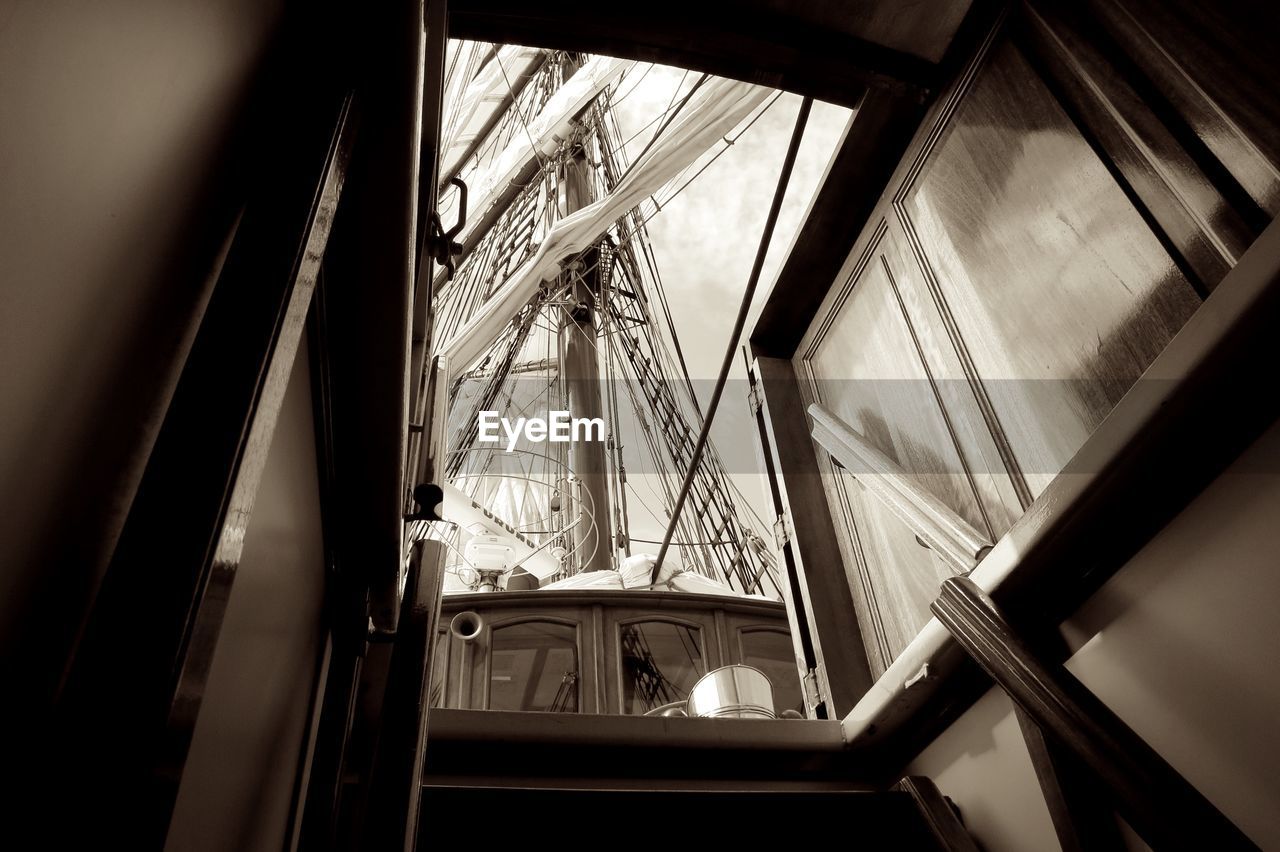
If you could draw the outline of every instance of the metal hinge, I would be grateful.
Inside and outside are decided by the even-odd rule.
[[[806,704],[810,708],[815,708],[825,703],[825,692],[817,671],[811,668],[807,671],[802,680]]]
[[[773,525],[773,531],[776,550],[780,551],[791,541],[792,531],[791,525],[787,519],[785,514],[779,514]]]

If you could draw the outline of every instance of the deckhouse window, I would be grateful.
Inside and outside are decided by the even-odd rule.
[[[762,629],[744,629],[739,632],[742,663],[756,668],[765,673],[772,684],[775,710],[779,712],[791,709],[803,714],[805,710],[795,655],[790,635],[784,630]]]
[[[579,668],[577,628],[572,625],[547,621],[530,621],[493,629],[491,643],[488,710],[556,712],[579,712]]]
[[[664,621],[626,623],[620,627],[622,706],[624,714],[639,715],[671,703],[686,699],[691,688],[706,671],[701,630],[696,627]]]

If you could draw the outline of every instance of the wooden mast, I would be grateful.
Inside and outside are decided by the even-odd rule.
[[[572,418],[604,418],[597,344],[598,331],[594,304],[599,293],[600,267],[597,248],[589,249],[561,275],[569,286],[569,305],[562,315],[559,330],[559,353],[568,409]],[[575,508],[579,520],[574,530],[574,549],[582,571],[608,570],[613,567],[605,441],[575,440],[569,444],[569,468],[581,483]],[[584,148],[579,144],[567,156],[562,166],[562,215],[569,215],[594,201],[594,183]]]

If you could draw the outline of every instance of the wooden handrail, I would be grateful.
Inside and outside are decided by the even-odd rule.
[[[812,438],[904,523],[956,573],[968,573],[993,545],[987,538],[947,505],[919,485],[910,474],[837,416],[821,405],[814,402],[807,410],[813,422]]]
[[[922,776],[906,776],[896,785],[897,789],[908,793],[913,799],[920,814],[939,847],[947,852],[979,852],[979,848],[964,826],[957,813],[932,780]]]
[[[369,782],[369,811],[364,820],[361,849],[403,852],[417,848],[421,779],[423,774],[432,672],[432,649],[436,639],[443,586],[445,549],[440,542],[427,540],[415,544],[406,581],[385,690],[377,735],[376,753]]]
[[[1045,665],[1010,626],[994,602],[969,578],[949,578],[943,582],[939,598],[930,606],[935,615],[976,662],[1047,733],[1066,745],[1099,778],[1123,817],[1153,849],[1201,848],[1218,850],[1257,849],[1251,841],[1124,722],[1062,665]]]

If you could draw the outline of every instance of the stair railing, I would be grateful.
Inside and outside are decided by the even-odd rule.
[[[943,581],[939,598],[930,606],[934,614],[975,662],[1049,735],[1071,750],[1095,775],[1122,816],[1153,849],[1253,850],[1257,848],[1246,836],[1063,665],[1044,663],[1010,625],[997,605],[969,578],[954,577]]]

